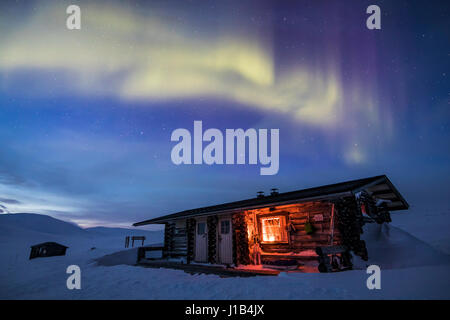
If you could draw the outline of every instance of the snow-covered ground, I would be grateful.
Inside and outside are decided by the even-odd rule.
[[[392,215],[393,220],[392,225],[396,226],[407,231],[422,240],[428,243],[439,250],[444,252],[450,255],[450,210],[433,210],[429,209],[423,210],[412,209],[405,211],[400,211]]]
[[[450,299],[450,263],[449,256],[435,248],[449,247],[447,243],[431,246],[407,232],[392,226],[366,225],[364,236],[369,250],[370,262],[381,266],[381,290],[368,290],[366,286],[367,275],[365,269],[367,262],[356,261],[356,266],[363,269],[331,274],[309,273],[282,273],[276,277],[223,278],[213,275],[190,275],[179,270],[155,269],[132,266],[136,248],[123,251],[125,234],[145,235],[149,239],[146,243],[162,243],[162,232],[131,231],[120,229],[86,229],[42,215],[0,215],[0,299]],[[28,260],[29,245],[45,241],[55,241],[70,247],[65,256]],[[81,268],[81,290],[68,290],[66,286],[66,267],[74,263]],[[100,265],[95,261],[104,261]]]

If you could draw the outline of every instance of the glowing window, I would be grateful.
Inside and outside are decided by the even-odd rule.
[[[263,242],[287,242],[287,234],[285,228],[285,222],[283,216],[277,216],[275,217],[269,217],[261,219],[262,233],[262,238]]]

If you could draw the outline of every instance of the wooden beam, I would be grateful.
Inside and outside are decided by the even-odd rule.
[[[373,186],[372,186],[368,188],[367,187],[367,191],[373,194],[376,192],[382,191],[386,191],[391,190],[389,186],[386,184],[381,184]]]
[[[391,192],[382,191],[378,191],[378,192],[371,193],[373,197],[378,198],[391,199],[398,198],[396,194]]]

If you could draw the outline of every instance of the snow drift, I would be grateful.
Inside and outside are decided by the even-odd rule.
[[[138,248],[133,248],[126,250],[122,250],[114,253],[103,256],[95,260],[96,261],[98,265],[104,266],[127,265],[135,265],[137,262]]]
[[[374,264],[378,265],[383,269],[391,269],[413,267],[421,266],[450,264],[450,256],[443,253],[428,244],[405,231],[388,224],[382,224],[370,223],[363,227],[364,232],[361,236],[361,240],[365,240],[369,258],[368,262],[363,261],[357,257],[354,258],[354,268],[366,268],[367,265]]]
[[[444,253],[439,251],[428,244],[405,231],[385,223],[383,224],[370,223],[364,226],[364,232],[361,236],[361,240],[365,240],[368,253],[369,253],[369,261],[363,261],[357,257],[354,258],[354,269],[365,269],[368,265],[375,264],[379,266],[383,269],[392,269],[413,267],[433,265],[441,265],[450,263],[450,257]]]

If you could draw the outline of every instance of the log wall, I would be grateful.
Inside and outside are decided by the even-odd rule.
[[[337,217],[336,225],[342,236],[342,244],[366,261],[368,260],[368,254],[365,242],[359,238],[363,231],[364,222],[360,206],[354,197],[345,197],[336,202],[336,207],[339,213]]]
[[[169,222],[165,224],[164,248],[163,253],[163,257],[187,257],[188,252],[187,247],[187,242],[186,223],[185,219],[180,221],[174,222]]]
[[[246,265],[250,264],[250,260],[249,245],[247,227],[246,212],[241,212],[233,214],[232,218],[233,242],[233,264],[237,265],[241,264]]]
[[[195,244],[195,237],[196,225],[196,221],[194,218],[190,218],[186,220],[186,224],[187,244],[187,263],[189,263],[194,260]]]
[[[333,243],[331,243],[331,225],[332,203],[328,202],[310,202],[298,204],[259,209],[246,211],[247,223],[249,227],[249,232],[248,234],[250,250],[254,242],[260,240],[261,228],[259,224],[259,220],[261,216],[272,215],[284,215],[286,218],[286,223],[288,243],[276,243],[272,244],[266,243],[261,243],[262,250],[266,253],[282,253],[299,252],[311,249],[312,250],[319,246],[336,245],[340,244],[341,240],[341,236],[338,229],[334,226],[333,239]],[[313,234],[308,234],[305,230],[305,225],[309,221],[315,230]],[[321,216],[321,221],[315,221],[315,215],[317,219]]]
[[[217,229],[218,219],[217,215],[212,215],[214,216],[208,216],[207,219],[208,242],[208,262],[213,264],[217,263]]]

